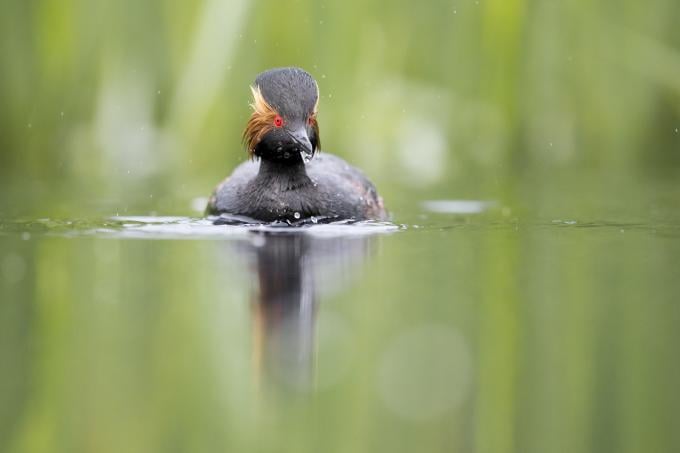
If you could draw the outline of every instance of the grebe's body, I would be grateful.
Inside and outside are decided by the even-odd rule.
[[[354,219],[358,220],[371,219],[381,220],[386,218],[382,200],[377,194],[375,187],[360,171],[347,164],[344,160],[330,154],[322,153],[306,164],[289,165],[264,161],[260,163],[249,161],[236,168],[230,177],[218,186],[209,202],[208,214],[226,213],[245,216],[263,221],[290,220],[314,217],[336,219]]]

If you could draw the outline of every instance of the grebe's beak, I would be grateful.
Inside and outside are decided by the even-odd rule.
[[[288,134],[300,147],[300,152],[306,162],[307,161],[312,158],[314,153],[313,148],[308,136],[307,132],[305,128],[301,128],[293,131],[285,130]]]

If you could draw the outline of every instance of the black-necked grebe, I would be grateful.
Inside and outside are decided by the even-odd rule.
[[[279,68],[266,71],[258,75],[251,89],[253,94],[253,112],[242,135],[250,157],[259,159],[259,163],[253,159],[240,165],[215,190],[210,198],[206,212],[210,215],[226,214],[244,216],[263,221],[287,220],[291,221],[315,217],[329,219],[384,220],[387,216],[383,203],[374,186],[364,174],[340,158],[326,153],[316,154],[320,144],[317,111],[319,97],[317,83],[310,74],[300,68]]]

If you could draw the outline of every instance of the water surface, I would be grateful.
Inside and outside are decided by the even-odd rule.
[[[668,211],[664,221],[635,221],[645,212],[627,212],[614,219],[520,217],[508,206],[496,201],[427,200],[409,215],[409,223],[313,224],[296,227],[276,225],[214,225],[214,218],[123,216],[93,220],[19,219],[0,224],[2,395],[0,432],[9,451],[100,451],[241,451],[247,449],[272,451],[673,451],[680,441],[673,427],[680,405],[675,387],[680,371],[676,358],[680,255],[680,225]]]

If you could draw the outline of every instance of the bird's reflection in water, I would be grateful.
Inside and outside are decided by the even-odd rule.
[[[319,299],[342,290],[351,281],[359,275],[363,264],[373,248],[373,238],[369,236],[320,238],[304,233],[258,233],[242,252],[248,253],[254,264],[256,284],[253,293],[253,356],[256,375],[263,384],[271,382],[304,391],[315,389],[316,336],[316,319]]]

